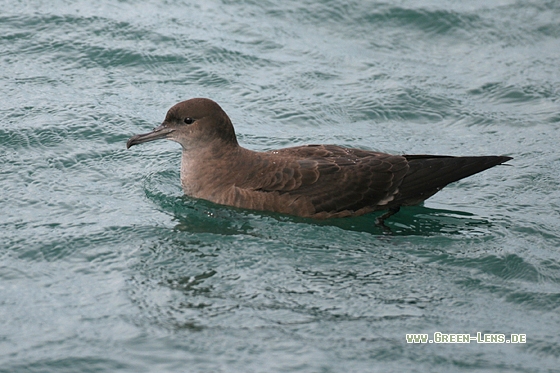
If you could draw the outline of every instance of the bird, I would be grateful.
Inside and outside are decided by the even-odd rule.
[[[253,151],[239,145],[232,122],[223,109],[213,100],[206,98],[194,98],[178,103],[169,109],[163,122],[151,132],[133,136],[126,142],[127,149],[135,145],[161,139],[169,139],[182,145],[181,175],[180,179],[185,195],[223,205],[252,210],[266,211],[314,219],[325,219],[357,216],[377,211],[387,211],[376,220],[381,225],[402,207],[420,204],[449,184],[513,159],[508,156],[453,156],[420,154],[416,155],[397,155],[332,145],[305,145],[266,151]]]

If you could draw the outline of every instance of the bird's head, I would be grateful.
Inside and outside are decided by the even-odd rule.
[[[233,126],[228,116],[217,103],[209,99],[203,98],[195,98],[178,103],[170,108],[163,122],[151,132],[143,134],[136,135],[130,138],[127,143],[127,149],[134,145],[161,139],[168,139],[180,143],[184,149],[212,146],[223,146],[230,145],[237,146],[237,142]]]

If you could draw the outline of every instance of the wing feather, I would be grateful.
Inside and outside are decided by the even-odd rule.
[[[276,168],[276,172],[268,173],[269,177],[259,183],[254,189],[265,192],[277,192],[281,194],[288,194],[296,198],[308,199],[315,209],[316,213],[326,212],[355,211],[365,208],[385,205],[393,199],[405,174],[408,170],[408,163],[404,157],[368,151],[344,148],[332,145],[313,145],[309,146],[282,149],[271,153],[282,157],[272,157],[272,165]]]

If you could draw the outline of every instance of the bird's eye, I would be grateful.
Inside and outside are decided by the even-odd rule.
[[[190,117],[188,117],[184,119],[184,123],[188,125],[192,124],[193,122],[194,124],[194,119]]]

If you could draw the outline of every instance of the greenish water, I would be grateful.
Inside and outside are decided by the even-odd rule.
[[[224,1],[103,1],[4,2],[0,14],[0,363],[0,372],[437,372],[466,371],[505,372],[558,372],[560,349],[560,99],[560,3],[553,1],[391,1]],[[499,167],[451,185],[421,206],[403,209],[388,221],[392,235],[373,225],[376,215],[322,222],[222,207],[182,196],[179,179],[180,147],[164,140],[125,150],[126,139],[156,126],[173,103],[193,97],[212,97],[230,114],[242,145],[257,151],[309,143],[329,143],[388,152],[463,155],[505,154],[515,157],[510,167]],[[406,344],[406,333],[470,333],[527,334],[524,344]]]

